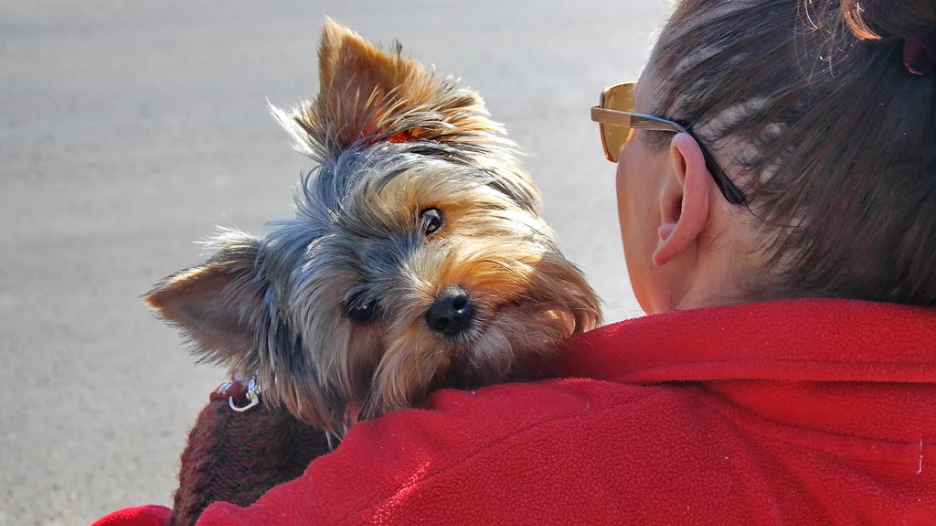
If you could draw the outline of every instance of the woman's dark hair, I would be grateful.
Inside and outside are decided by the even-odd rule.
[[[936,306],[936,74],[915,75],[904,66],[903,51],[906,39],[927,38],[936,43],[936,0],[681,0],[652,54],[650,68],[660,85],[650,112],[691,125],[749,198],[749,207],[766,244],[766,276],[754,276],[748,291],[752,298],[809,297],[838,297]]]

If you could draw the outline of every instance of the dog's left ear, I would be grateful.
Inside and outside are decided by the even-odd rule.
[[[345,27],[326,18],[319,54],[320,93],[314,102],[305,102],[290,112],[271,107],[274,116],[295,139],[300,151],[320,161],[336,158],[342,152],[359,141],[368,144],[382,141],[401,142],[422,139],[445,141],[468,139],[481,133],[503,136],[504,129],[489,118],[481,98],[473,91],[457,88],[455,79],[438,79],[432,70],[403,55],[398,44],[393,51],[384,51]]]

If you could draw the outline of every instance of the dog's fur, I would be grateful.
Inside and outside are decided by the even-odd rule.
[[[275,117],[318,166],[302,180],[296,194],[296,217],[276,221],[262,239],[229,229],[212,240],[217,252],[205,263],[165,279],[144,298],[161,316],[182,328],[206,360],[224,363],[235,373],[259,375],[265,404],[283,404],[298,418],[341,436],[353,422],[419,403],[430,389],[442,386],[467,387],[512,379],[556,348],[557,341],[600,324],[599,301],[579,270],[560,253],[551,230],[538,215],[538,192],[516,158],[516,147],[490,118],[479,96],[402,55],[399,49],[387,53],[330,20],[326,23],[319,53],[321,90],[316,100],[287,111],[271,108]],[[464,330],[448,336],[427,322],[427,311],[454,286],[466,292],[473,312]],[[349,319],[350,312],[373,313],[373,319],[360,324]]]

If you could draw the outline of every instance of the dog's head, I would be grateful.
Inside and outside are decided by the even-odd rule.
[[[213,240],[217,251],[206,263],[168,278],[144,298],[161,316],[183,328],[206,359],[221,362],[241,374],[259,373],[265,403],[283,403],[296,416],[340,435],[358,416],[368,418],[418,403],[432,387],[481,385],[504,380],[529,361],[553,350],[557,341],[600,323],[598,300],[578,269],[561,255],[550,229],[537,214],[537,193],[500,126],[490,119],[480,97],[395,51],[384,52],[347,30],[328,20],[320,49],[320,90],[318,98],[288,112],[273,108],[274,115],[318,166],[302,180],[296,194],[296,217],[273,222],[269,234],[259,239],[237,231],[226,231]]]

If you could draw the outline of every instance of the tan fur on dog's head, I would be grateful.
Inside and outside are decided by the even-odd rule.
[[[214,239],[217,252],[206,263],[168,278],[145,298],[152,308],[186,332],[206,359],[225,363],[234,373],[259,375],[266,404],[283,403],[295,415],[341,436],[358,417],[368,418],[418,403],[432,388],[477,386],[512,379],[555,349],[557,341],[600,324],[598,300],[578,269],[561,255],[551,230],[538,215],[537,192],[500,125],[490,120],[480,97],[395,51],[385,53],[345,28],[327,20],[320,51],[320,92],[318,98],[288,112],[273,108],[274,115],[318,166],[304,178],[296,194],[296,217],[275,221],[269,234],[260,238],[229,230]]]

